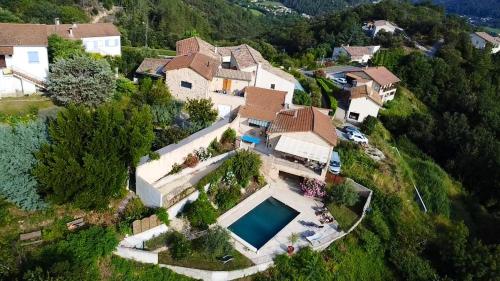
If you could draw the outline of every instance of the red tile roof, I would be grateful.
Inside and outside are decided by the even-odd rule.
[[[171,58],[145,58],[138,68],[137,67],[136,73],[141,73],[156,76],[163,76],[163,70],[166,64],[172,60]]]
[[[315,133],[329,143],[334,146],[337,144],[337,138],[336,131],[331,121],[330,117],[321,112],[317,108],[311,107],[304,107],[304,108],[289,110],[284,110],[278,113],[276,117],[268,131],[272,133],[299,132],[306,132],[310,131]]]
[[[391,72],[386,68],[386,67],[383,66],[379,67],[369,67],[362,70],[365,73],[369,76],[376,82],[380,85],[383,86],[400,82],[400,79]]]
[[[0,23],[0,46],[47,46],[48,44],[46,25],[36,24],[20,24],[4,23]]]
[[[13,55],[13,47],[11,46],[0,46],[0,55]]]
[[[349,92],[350,94],[349,99],[354,99],[367,98],[373,101],[380,106],[382,106],[383,102],[379,94],[375,92],[374,92],[372,88],[367,86],[368,85],[361,85],[363,86],[359,86],[351,88]]]
[[[205,41],[198,37],[190,37],[192,38],[187,38],[176,42],[176,52],[177,56],[186,55],[196,53],[201,53],[205,55],[213,57],[218,57],[215,53],[215,46]]]
[[[47,25],[47,34],[49,35],[56,34],[64,38],[69,39],[78,39],[96,37],[121,36],[121,35],[117,27],[111,23],[93,23],[91,24],[67,24],[51,25]],[[72,29],[73,35],[70,35],[70,29]]]
[[[245,105],[241,107],[239,112],[240,116],[253,119],[267,121],[273,121],[275,118],[277,113],[284,108],[285,99],[287,92],[268,89],[250,86],[249,86],[244,89],[245,95]]]
[[[194,53],[186,55],[174,57],[170,62],[169,61],[163,69],[167,71],[185,68],[189,68],[193,70],[199,74],[203,77],[208,80],[212,80],[212,79],[216,73],[220,63],[219,61],[213,58],[203,54],[199,53]]]
[[[488,42],[494,45],[500,45],[500,38],[498,37],[494,37],[489,34],[485,32],[475,32],[476,35]]]

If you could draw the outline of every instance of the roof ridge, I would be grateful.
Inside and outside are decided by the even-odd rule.
[[[256,59],[249,47],[251,47],[247,44],[243,44],[247,49],[250,54],[250,55],[254,61],[254,62],[258,64],[259,63]]]

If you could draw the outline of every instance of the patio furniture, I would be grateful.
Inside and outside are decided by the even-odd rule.
[[[234,258],[234,257],[230,255],[226,255],[217,259],[223,264],[225,264],[233,260]]]
[[[313,235],[305,237],[308,241],[312,244],[316,241],[322,238],[323,237],[323,233],[319,233],[319,232]]]

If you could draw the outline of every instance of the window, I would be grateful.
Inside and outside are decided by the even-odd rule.
[[[275,89],[275,84],[271,84],[270,88],[273,89]]]
[[[118,46],[118,39],[108,39],[104,41],[106,42],[105,43],[106,47],[114,47]]]
[[[358,120],[359,116],[359,113],[350,112],[349,114],[349,118],[353,120]]]
[[[30,64],[34,64],[39,63],[39,56],[38,52],[34,51],[30,51],[29,53],[28,51],[28,61]]]
[[[6,62],[5,55],[0,55],[0,68],[5,68],[6,66]]]
[[[185,81],[181,81],[181,87],[191,89],[192,87],[192,83]]]

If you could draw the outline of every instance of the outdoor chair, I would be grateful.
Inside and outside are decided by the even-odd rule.
[[[234,257],[230,255],[226,255],[220,258],[217,259],[223,264],[225,264],[233,260],[234,258]]]

